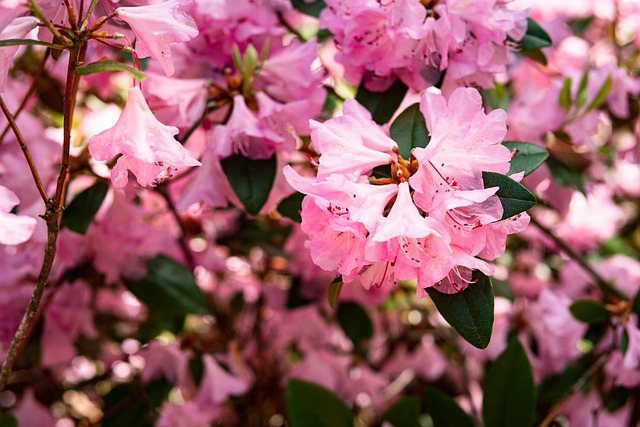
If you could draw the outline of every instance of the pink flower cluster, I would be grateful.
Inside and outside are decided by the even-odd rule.
[[[488,275],[493,274],[493,267],[480,258],[494,259],[503,253],[507,234],[521,231],[529,223],[526,213],[501,222],[503,208],[496,194],[498,187],[484,188],[482,171],[505,173],[509,170],[510,150],[500,144],[506,132],[504,111],[497,110],[484,114],[480,95],[475,89],[459,88],[452,93],[448,101],[440,94],[427,92],[421,97],[420,107],[432,139],[426,148],[413,148],[410,159],[403,159],[396,144],[383,129],[373,122],[369,113],[353,100],[347,100],[344,105],[344,115],[322,123],[312,122],[312,143],[320,154],[317,175],[313,177],[302,177],[289,166],[283,171],[289,182],[297,191],[307,194],[302,205],[302,230],[309,236],[308,247],[315,263],[327,271],[338,271],[348,283],[363,273],[369,280],[360,279],[365,287],[378,286],[397,280],[418,279],[418,297],[423,295],[422,289],[443,281],[457,291],[470,282],[469,270],[479,270]],[[372,169],[389,164],[391,171],[391,178],[372,177]]]
[[[506,1],[486,0],[470,2],[465,0],[428,1],[410,0],[381,1],[369,0],[348,1],[340,0],[327,0],[327,7],[320,16],[320,25],[334,33],[336,45],[341,52],[338,58],[344,65],[347,79],[359,83],[364,77],[366,85],[372,90],[382,90],[397,77],[414,90],[423,90],[439,81],[442,72],[447,69],[446,80],[463,85],[493,86],[493,74],[504,72],[508,59],[507,35],[518,41],[525,35],[528,10],[512,10]]]

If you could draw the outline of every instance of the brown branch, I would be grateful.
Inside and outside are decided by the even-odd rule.
[[[540,223],[531,215],[531,222],[547,236],[567,255],[581,266],[593,279],[605,296],[614,296],[626,300],[629,298],[625,295],[597,272],[593,268],[587,261],[564,241],[557,236],[548,228]]]
[[[48,196],[38,172],[28,147],[15,121],[13,116],[9,110],[1,95],[0,96],[0,106],[9,123],[9,125],[12,129],[19,143],[25,157],[38,190],[46,205],[48,201]]]
[[[70,51],[64,102],[64,135],[61,164],[56,189],[55,198],[46,200],[46,210],[43,216],[47,226],[47,243],[45,249],[44,259],[28,306],[9,348],[5,359],[0,370],[0,392],[6,387],[15,362],[20,356],[31,330],[43,296],[52,268],[56,253],[56,246],[63,209],[64,195],[69,166],[69,153],[74,109],[80,76],[75,74],[75,69],[82,63],[86,49],[86,43],[81,46]]]
[[[39,67],[34,76],[30,86],[28,90],[17,109],[13,114],[14,121],[18,117],[25,107],[28,100],[33,94],[37,88],[39,82],[45,70],[45,65],[48,58],[50,51],[47,47],[43,59]],[[11,127],[8,123],[0,135],[0,143],[1,145],[4,138],[5,138],[8,132]]]

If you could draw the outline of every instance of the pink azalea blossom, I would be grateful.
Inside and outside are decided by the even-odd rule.
[[[170,0],[145,6],[129,7],[120,7],[115,10],[116,16],[126,22],[136,34],[136,53],[143,58],[149,56],[159,61],[166,75],[173,76],[175,69],[171,56],[171,50],[170,45],[188,41],[197,36],[199,32],[192,17],[185,12],[186,8],[193,4],[193,0]]]
[[[167,178],[172,176],[173,171],[180,167],[193,166],[201,166],[200,162],[190,156],[186,150],[174,137],[178,132],[177,128],[160,123],[155,117],[149,108],[139,87],[129,88],[129,96],[123,112],[115,126],[92,137],[89,142],[89,150],[94,159],[106,161],[120,154],[116,164],[111,173],[111,177],[114,187],[121,188],[127,184],[129,169],[133,172],[138,182],[142,186],[155,185]]]
[[[3,29],[0,28],[0,40],[19,39],[24,39],[30,31],[37,27],[38,20],[31,16],[26,16],[24,17],[18,17],[14,19]],[[4,93],[7,83],[7,79],[9,70],[13,64],[12,59],[15,54],[20,47],[19,44],[15,46],[6,46],[0,47],[0,93]],[[15,12],[11,12],[8,16],[12,16]]]
[[[315,263],[327,271],[337,270],[346,281],[352,281],[359,275],[364,288],[403,279],[419,279],[418,296],[424,296],[424,289],[446,278],[454,289],[460,289],[470,283],[469,269],[491,274],[493,267],[477,257],[481,253],[490,260],[502,254],[507,234],[523,230],[529,220],[526,214],[501,222],[502,207],[495,194],[497,188],[484,188],[482,171],[508,172],[511,152],[500,144],[506,133],[504,110],[496,110],[488,114],[483,113],[480,94],[475,89],[456,89],[447,101],[441,94],[427,93],[421,98],[421,108],[432,140],[426,148],[414,148],[408,161],[401,157],[397,146],[384,129],[373,123],[370,114],[354,101],[347,100],[344,105],[344,115],[322,123],[312,122],[312,144],[320,154],[317,174],[315,178],[299,176],[291,167],[284,168],[285,177],[295,189],[307,195],[302,204],[302,230],[310,237],[307,246]],[[370,176],[373,168],[384,165],[391,167],[391,178],[377,178]],[[369,283],[363,283],[363,277],[368,277]]]
[[[16,194],[7,188],[0,185],[0,244],[9,245],[17,245],[28,241],[31,237],[36,227],[37,223],[36,219],[23,215],[17,215],[10,212],[20,202]]]

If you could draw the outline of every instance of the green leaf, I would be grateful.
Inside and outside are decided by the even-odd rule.
[[[256,160],[244,157],[240,154],[236,154],[221,161],[222,168],[235,194],[243,204],[247,212],[252,215],[257,215],[267,199],[272,188],[276,173],[276,158],[274,154],[270,159],[262,160]]]
[[[559,102],[562,107],[568,112],[571,107],[572,102],[571,89],[571,85],[572,81],[571,77],[565,77],[562,88],[560,92],[559,98]]]
[[[117,72],[122,71],[127,72],[140,82],[146,79],[146,75],[140,71],[132,67],[120,62],[112,60],[108,60],[104,59],[75,69],[75,74],[80,75],[87,75],[107,71]]]
[[[43,46],[48,47],[55,50],[61,51],[67,48],[60,45],[44,42],[39,40],[21,39],[6,39],[4,40],[0,40],[0,47],[10,46],[33,45]]]
[[[511,95],[507,86],[498,82],[494,82],[494,87],[490,89],[485,89],[482,94],[485,101],[487,105],[493,109],[499,109],[508,110],[511,99]]]
[[[382,416],[382,420],[390,423],[394,427],[418,427],[418,419],[420,415],[420,402],[419,398],[412,396],[408,396],[399,400],[390,407]]]
[[[596,95],[586,108],[585,113],[587,113],[600,106],[606,99],[611,89],[612,85],[612,80],[609,75],[599,90]]]
[[[536,204],[536,198],[528,189],[521,184],[506,176],[501,174],[490,172],[483,172],[484,188],[496,187],[500,187],[496,194],[499,198],[504,210],[503,215],[501,219],[506,219],[525,211]]]
[[[418,147],[423,148],[427,146],[430,140],[430,136],[426,127],[425,119],[419,108],[419,103],[415,103],[406,109],[395,119],[390,128],[390,136],[398,145],[401,156],[405,159],[409,159],[412,149]]]
[[[373,324],[367,312],[359,305],[353,302],[344,302],[339,305],[336,314],[338,322],[345,333],[351,340],[356,345],[371,338],[373,334]]]
[[[548,34],[537,22],[530,18],[527,18],[527,30],[525,35],[520,42],[520,46],[522,51],[526,51],[538,49],[550,46],[552,42],[550,37]]]
[[[425,394],[425,406],[426,412],[432,417],[434,427],[475,427],[473,422],[467,414],[458,405],[450,396],[432,387],[428,387]]]
[[[328,302],[331,308],[335,309],[336,308],[343,284],[342,276],[339,276],[330,283],[327,290],[327,294]]]
[[[550,156],[547,161],[547,165],[555,182],[561,186],[570,186],[575,188],[584,193],[585,192],[584,187],[583,175],[580,171],[571,168],[559,160],[552,156]]]
[[[584,71],[579,84],[578,91],[576,97],[576,106],[579,108],[585,105],[587,100],[587,89],[589,78],[589,71],[588,69]]]
[[[98,181],[95,184],[79,193],[64,210],[62,215],[61,226],[69,229],[80,234],[85,234],[88,229],[108,192],[109,184],[103,181]]]
[[[308,2],[304,0],[292,0],[291,3],[293,7],[297,10],[310,16],[319,17],[320,13],[327,6],[323,0],[319,0]]]
[[[316,384],[305,381],[293,379],[287,384],[285,393],[286,397],[286,404],[289,421],[291,427],[354,427],[354,417],[350,410],[340,398],[332,392],[323,387]]]
[[[18,427],[18,423],[16,418],[13,415],[9,414],[5,414],[0,416],[0,427]]]
[[[102,422],[102,427],[120,427],[125,426],[152,427],[159,413],[156,409],[166,400],[173,385],[163,378],[151,382],[142,390],[142,385],[135,383],[126,383],[115,385],[103,399],[104,403],[105,417]]]
[[[592,324],[595,323],[602,323],[608,321],[612,314],[607,310],[602,302],[596,300],[582,299],[583,300],[578,300],[572,303],[569,309],[573,316],[578,320],[583,322]]]
[[[148,272],[146,277],[140,280],[125,280],[126,287],[140,300],[147,305],[152,315],[163,318],[172,317],[189,314],[210,314],[210,307],[202,291],[195,282],[195,278],[191,270],[180,263],[163,255],[159,255],[147,262]]]
[[[489,368],[486,376],[484,386],[483,413],[484,425],[492,427],[505,427],[516,426],[527,427],[533,425],[536,400],[535,395],[535,387],[532,369],[524,349],[517,339],[512,339],[506,349]]]
[[[546,377],[538,387],[537,391],[538,397],[538,404],[549,408],[565,396],[587,371],[591,365],[591,361],[589,357],[584,357],[573,363],[568,365],[566,369],[560,373]]]
[[[549,156],[549,154],[547,150],[534,144],[517,141],[506,141],[502,143],[513,153],[517,149],[517,154],[512,159],[510,163],[510,169],[507,175],[512,175],[512,174],[524,171],[526,176],[538,168]]]
[[[282,216],[290,218],[296,222],[300,223],[302,222],[301,211],[301,203],[305,196],[303,193],[296,192],[281,201],[277,206],[277,210]]]
[[[383,124],[389,121],[400,105],[408,89],[406,85],[398,78],[395,83],[385,92],[372,92],[367,90],[363,82],[357,90],[356,100],[370,112],[374,121],[379,124]]]
[[[532,50],[528,50],[520,52],[522,55],[540,63],[546,66],[548,63],[547,57],[541,49],[534,49]]]
[[[640,316],[640,291],[635,297],[632,304],[631,309],[631,311],[639,316]]]
[[[461,337],[474,346],[481,349],[486,348],[490,341],[492,331],[494,315],[494,300],[492,286],[489,277],[478,271],[473,271],[473,277],[474,283],[470,284],[467,288],[460,292],[452,294],[441,293],[433,287],[426,288],[428,293],[440,313],[449,324],[459,333]]]

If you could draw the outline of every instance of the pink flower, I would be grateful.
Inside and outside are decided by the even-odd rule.
[[[204,371],[202,382],[196,400],[200,406],[205,407],[209,405],[214,406],[220,405],[224,402],[231,396],[236,396],[246,393],[249,389],[250,383],[231,374],[222,369],[213,357],[208,354],[203,355]]]
[[[17,245],[25,242],[29,240],[35,229],[37,222],[34,218],[23,215],[16,215],[10,212],[20,202],[17,196],[12,191],[5,187],[0,185],[0,244],[9,245]]]
[[[0,28],[0,40],[19,39],[25,38],[30,31],[37,27],[38,22],[33,16],[17,17],[7,25],[4,29]],[[0,93],[4,92],[6,87],[8,74],[9,70],[13,64],[12,59],[20,46],[16,45],[17,46],[8,46],[0,47]],[[15,14],[15,10],[14,12],[10,12],[10,16]]]
[[[500,144],[506,132],[504,111],[496,110],[486,115],[482,109],[481,97],[476,90],[459,88],[453,92],[448,102],[441,94],[427,93],[421,98],[421,108],[432,140],[426,148],[414,148],[409,159],[403,159],[395,142],[388,137],[384,129],[374,124],[369,113],[354,101],[348,99],[344,105],[344,115],[322,123],[312,122],[312,144],[320,154],[317,176],[313,178],[300,176],[290,167],[285,168],[284,175],[295,189],[307,195],[302,204],[302,230],[310,237],[307,245],[316,264],[327,271],[337,270],[345,281],[352,281],[359,275],[363,287],[378,286],[400,279],[418,279],[419,287],[418,296],[424,295],[422,290],[446,278],[455,291],[470,283],[469,269],[491,274],[494,269],[478,257],[481,253],[490,260],[502,254],[507,234],[521,230],[527,223],[527,215],[501,222],[502,204],[495,195],[497,188],[484,188],[482,171],[508,172],[511,152]],[[377,178],[370,176],[373,168],[385,165],[390,168],[391,178]]]
[[[173,171],[179,167],[188,166],[201,166],[200,162],[190,156],[186,150],[174,137],[178,132],[177,128],[164,125],[157,120],[149,108],[139,87],[134,87],[128,90],[129,95],[124,110],[115,126],[92,137],[89,142],[89,149],[91,154],[95,159],[104,161],[109,160],[118,154],[122,154],[111,173],[111,178],[115,188],[122,188],[128,183],[128,169],[133,172],[141,186],[155,185],[167,178],[172,176]]]
[[[199,33],[193,18],[183,10],[193,4],[193,0],[171,0],[146,6],[128,7],[120,7],[115,10],[116,16],[126,22],[136,34],[136,51],[141,58],[149,56],[159,61],[167,76],[172,76],[175,70],[171,55],[170,45],[188,41],[196,37]]]

